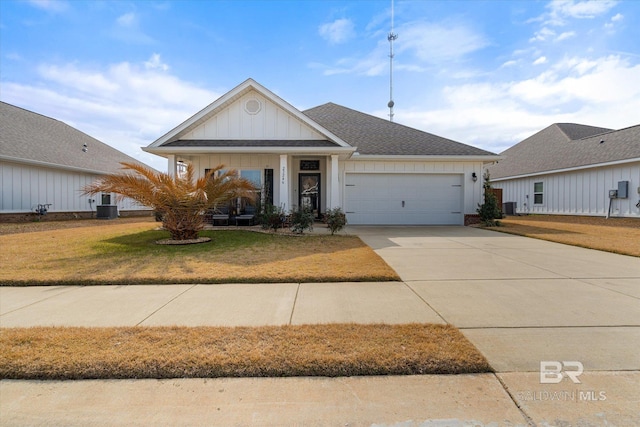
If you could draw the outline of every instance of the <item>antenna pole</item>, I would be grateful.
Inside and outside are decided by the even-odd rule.
[[[393,122],[394,113],[393,110],[394,105],[393,96],[393,60],[394,56],[393,49],[393,43],[399,36],[393,32],[394,22],[394,4],[393,0],[391,0],[391,30],[389,33],[387,38],[390,44],[390,52],[389,56],[390,60],[390,99],[388,103],[389,111],[389,117],[391,122]]]

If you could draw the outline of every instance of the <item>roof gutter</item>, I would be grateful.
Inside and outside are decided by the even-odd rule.
[[[380,155],[360,154],[356,152],[353,155],[350,160],[364,161],[367,160],[391,160],[414,161],[481,161],[484,163],[489,163],[498,161],[503,159],[504,157],[497,155]]]
[[[309,147],[164,147],[142,147],[143,151],[165,157],[172,154],[180,155],[181,154],[218,154],[222,153],[227,154],[320,154],[318,155],[345,154],[350,155],[356,151],[357,147],[333,147],[329,148]]]
[[[640,162],[640,158],[631,158],[622,160],[609,162],[586,165],[562,169],[558,169],[518,175],[509,176],[498,178],[491,178],[491,182],[496,182],[517,179],[532,177],[546,175],[560,173],[565,173],[575,171],[590,169],[606,166],[613,166],[637,162]]]

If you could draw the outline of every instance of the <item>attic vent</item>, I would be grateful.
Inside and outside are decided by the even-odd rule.
[[[254,115],[261,111],[261,102],[256,99],[250,99],[245,102],[245,111],[250,114]]]

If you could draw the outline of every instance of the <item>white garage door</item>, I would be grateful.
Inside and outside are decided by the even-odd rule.
[[[461,174],[369,174],[348,173],[346,177],[345,198],[345,210],[349,224],[388,225],[463,225],[463,195]]]

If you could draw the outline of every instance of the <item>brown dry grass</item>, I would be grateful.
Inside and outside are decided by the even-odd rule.
[[[414,324],[398,325],[383,325],[332,324],[328,325],[277,326],[250,328],[197,327],[61,328],[44,327],[34,328],[0,329],[0,379],[83,379],[132,378],[180,378],[314,376],[449,374],[490,372],[491,368],[486,360],[457,329],[449,325]]]
[[[640,257],[640,219],[630,218],[610,218],[574,216],[532,215],[530,216],[511,216],[501,220],[502,226],[489,228],[493,230],[530,237],[587,248]]]
[[[0,255],[0,285],[100,284],[286,282],[359,281],[378,281],[399,280],[397,274],[370,248],[355,236],[308,235],[300,236],[276,235],[231,229],[203,231],[200,235],[212,238],[212,242],[195,245],[177,246],[157,246],[154,241],[168,237],[168,232],[157,229],[158,223],[152,220],[119,221],[104,221],[76,227],[57,228],[0,235],[0,245],[3,249]]]

